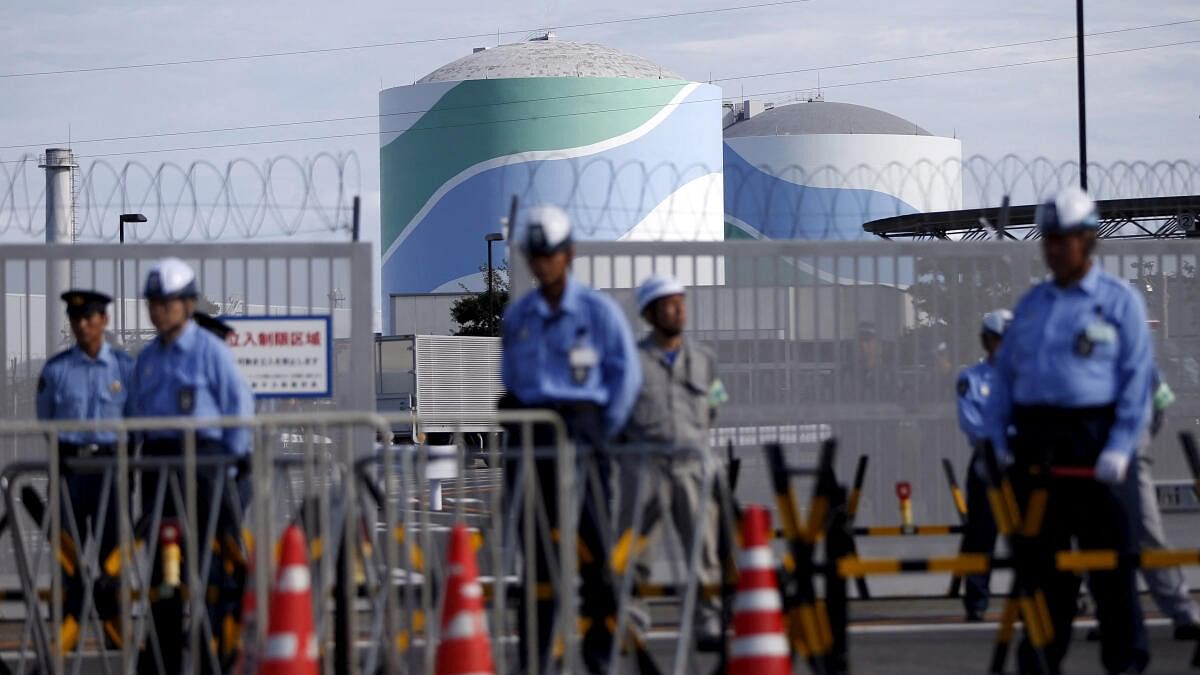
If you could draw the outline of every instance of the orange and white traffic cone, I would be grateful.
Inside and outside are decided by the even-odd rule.
[[[315,635],[312,609],[310,572],[307,560],[305,538],[299,527],[292,525],[285,530],[282,541],[279,571],[270,601],[267,643],[260,659],[260,675],[318,675],[318,646]]]
[[[734,632],[728,670],[728,675],[790,675],[792,671],[789,646],[784,630],[784,621],[774,557],[769,546],[770,515],[762,506],[748,506],[742,518],[742,548],[738,555],[738,583],[733,605]]]
[[[436,657],[436,675],[493,675],[494,669],[483,606],[483,591],[478,581],[478,570],[467,529],[460,523],[455,525],[450,536],[447,559],[449,572],[441,617],[441,639]]]

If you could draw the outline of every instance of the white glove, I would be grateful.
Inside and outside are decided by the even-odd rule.
[[[1130,454],[1116,450],[1105,450],[1099,456],[1095,466],[1095,476],[1096,480],[1106,484],[1115,485],[1122,483],[1125,479],[1130,461]]]

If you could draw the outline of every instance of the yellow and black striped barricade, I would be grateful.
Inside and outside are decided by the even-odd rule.
[[[953,475],[953,468],[948,459],[943,461],[943,466],[959,519],[959,524],[931,524],[923,525],[911,523],[903,515],[905,511],[905,498],[901,498],[901,524],[895,525],[854,526],[868,461],[867,455],[861,455],[857,464],[852,488],[849,495],[848,518],[854,537],[911,537],[948,536],[960,534],[964,531],[966,503]],[[866,578],[853,578],[855,585],[860,597],[866,599],[870,598],[869,585]]]
[[[920,573],[940,573],[959,578],[999,569],[1017,569],[1022,563],[1013,557],[995,558],[976,553],[960,553],[956,555],[918,558],[875,557],[867,558],[851,555],[836,559],[832,567],[820,572],[847,578]],[[1120,568],[1145,569],[1158,569],[1183,566],[1200,566],[1200,549],[1166,549],[1144,550],[1133,554],[1111,550],[1074,550],[1054,552],[1049,558],[1057,571],[1065,571],[1080,575],[1095,571],[1108,571]],[[1002,663],[998,666],[993,662],[991,672],[1003,672]],[[1015,623],[1017,617],[1004,617],[1003,622]],[[1191,666],[1200,667],[1200,661],[1194,656]],[[1025,613],[1025,607],[1016,610]],[[1200,654],[1200,643],[1196,651]]]
[[[1022,510],[1008,475],[1001,467],[991,443],[985,442],[983,449],[989,481],[988,500],[993,512],[999,536],[1004,537],[1016,560],[1010,594],[1006,600],[998,629],[989,672],[1002,674],[1018,617],[1023,620],[1026,633],[1042,673],[1049,674],[1049,667],[1045,657],[1045,649],[1053,639],[1053,628],[1044,592],[1029,581],[1035,577],[1039,562],[1033,554],[1033,543],[1041,531],[1048,499],[1048,487],[1044,479],[1033,485],[1026,507]]]
[[[966,529],[968,514],[966,497],[957,480],[953,464],[949,458],[942,458],[942,466],[953,500],[960,527]],[[954,576],[951,581],[947,597],[954,598],[960,594],[963,577]],[[960,552],[963,552],[961,547],[965,540],[960,543]],[[968,462],[968,471],[971,470]]]
[[[836,440],[830,438],[823,442],[817,467],[791,467],[786,463],[780,444],[769,444],[765,448],[778,510],[788,550],[783,558],[782,587],[789,640],[794,654],[806,660],[813,672],[822,675],[835,675],[846,672],[847,587],[844,578],[826,574],[824,599],[817,597],[813,581],[821,571],[814,558],[818,542],[825,540],[825,557],[847,555],[854,549],[847,518],[848,504],[845,489],[838,485],[833,467],[837,447]],[[796,476],[814,477],[817,482],[810,499],[807,522],[801,516],[791,479]]]

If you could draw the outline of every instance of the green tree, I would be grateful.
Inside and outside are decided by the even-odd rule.
[[[509,280],[507,267],[501,266],[492,269],[492,290],[494,298],[486,290],[466,296],[455,301],[450,308],[451,317],[456,325],[455,335],[466,336],[493,336],[498,335],[504,308],[509,300]],[[481,266],[480,270],[487,278],[487,269]],[[463,290],[467,291],[466,287],[462,286]]]

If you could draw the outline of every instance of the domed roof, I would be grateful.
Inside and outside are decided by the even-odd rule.
[[[878,134],[931,136],[932,134],[914,123],[892,114],[877,109],[853,104],[821,101],[814,101],[781,105],[757,114],[749,119],[735,122],[724,130],[725,138],[742,137],[820,134]]]
[[[439,68],[417,81],[418,84],[437,82],[488,79],[535,77],[615,77],[661,79],[683,79],[671,71],[647,59],[598,44],[559,41],[550,34],[546,37],[519,43],[502,45],[473,53]]]

